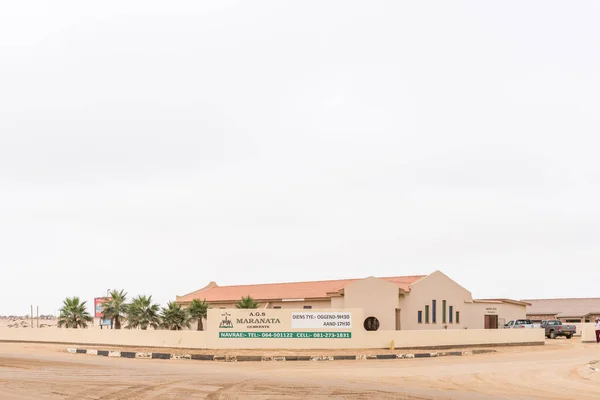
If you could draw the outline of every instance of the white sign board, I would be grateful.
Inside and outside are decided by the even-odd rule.
[[[297,329],[348,329],[352,328],[352,323],[351,312],[292,312],[292,328]]]

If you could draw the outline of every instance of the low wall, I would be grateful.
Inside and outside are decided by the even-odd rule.
[[[336,339],[296,338],[290,339],[268,338],[219,338],[208,332],[186,331],[159,331],[76,329],[26,329],[0,328],[0,341],[8,341],[79,344],[94,345],[114,345],[144,347],[159,347],[205,349],[330,349],[387,348],[393,340],[396,348],[424,348],[495,345],[544,344],[544,331],[540,329],[511,330],[507,329],[487,330],[383,331],[357,333],[349,339]]]
[[[46,328],[38,329],[16,328],[0,328],[0,341],[34,342],[49,343],[63,343],[97,345],[116,345],[125,346],[148,347],[191,348],[204,349],[208,347],[208,334],[204,332],[191,331],[131,330],[86,329]]]
[[[388,347],[393,339],[396,348],[444,347],[476,346],[477,345],[501,345],[544,344],[545,340],[544,331],[540,329],[470,329],[466,330],[462,330],[394,331],[365,332],[366,343],[376,348]]]
[[[593,323],[588,323],[584,324],[580,324],[582,331],[582,336],[581,338],[582,342],[587,343],[595,343],[596,341],[595,328],[595,324]]]

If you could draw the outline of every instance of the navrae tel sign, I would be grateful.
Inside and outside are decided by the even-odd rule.
[[[292,339],[348,339],[352,337],[352,330],[353,324],[351,311],[311,311],[272,309],[248,310],[227,309],[209,310],[209,324],[214,327],[217,323],[218,339],[235,338]]]

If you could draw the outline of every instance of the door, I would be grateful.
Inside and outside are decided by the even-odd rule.
[[[496,315],[485,315],[484,318],[484,329],[498,329],[498,316]]]
[[[401,330],[401,311],[400,309],[396,309],[395,322],[395,326],[396,330]]]

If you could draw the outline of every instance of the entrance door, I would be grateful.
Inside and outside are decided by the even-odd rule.
[[[485,315],[484,318],[484,329],[498,329],[498,316],[496,315]]]
[[[396,309],[396,313],[395,318],[396,316],[395,322],[395,326],[396,330],[401,330],[401,311],[400,309]]]

